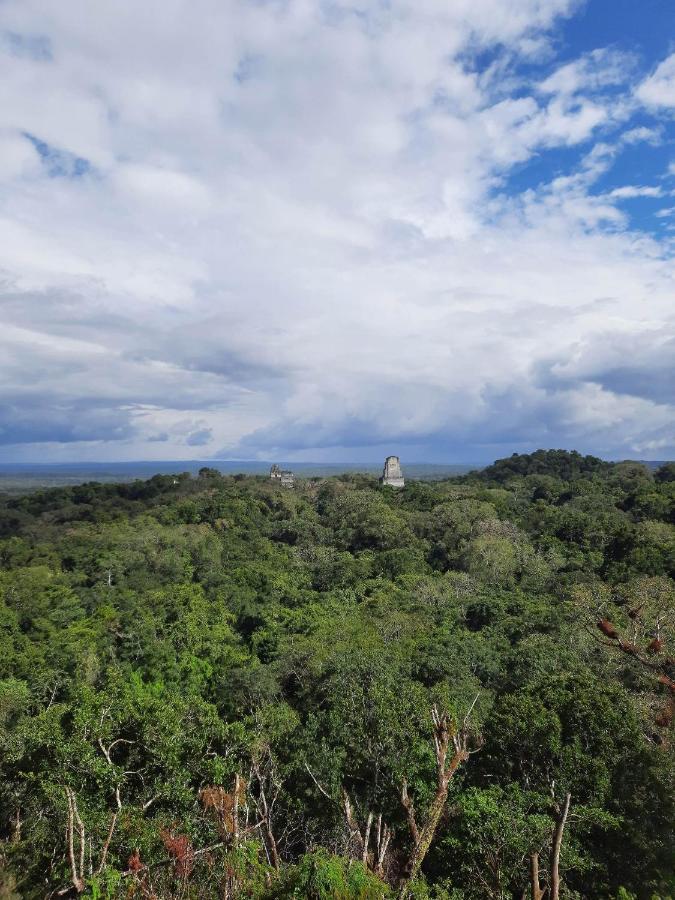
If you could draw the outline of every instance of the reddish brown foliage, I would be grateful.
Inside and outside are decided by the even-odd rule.
[[[142,863],[138,849],[135,849],[129,858],[127,862],[127,867],[130,872],[137,873],[141,871],[144,867],[143,863]]]
[[[173,857],[175,870],[178,877],[185,878],[189,877],[194,867],[194,863],[195,859],[194,850],[189,839],[186,835],[175,835],[168,831],[163,829],[160,833],[165,847],[168,853]]]
[[[597,622],[597,626],[609,639],[618,639],[618,633],[612,623],[605,619],[601,619]]]
[[[668,687],[671,692],[675,694],[675,683],[669,677],[664,674],[658,675],[658,682]]]
[[[213,810],[217,817],[223,836],[232,834],[237,831],[237,824],[236,820],[238,809],[245,801],[247,785],[243,778],[237,778],[234,792],[227,792],[222,786],[213,786],[202,788],[199,793],[199,798],[205,810]]]
[[[665,728],[669,726],[673,720],[675,709],[675,704],[671,703],[659,712],[655,719],[655,723],[658,727]]]
[[[663,648],[663,641],[659,640],[658,638],[654,638],[650,643],[647,648],[648,652],[653,654],[661,652]]]

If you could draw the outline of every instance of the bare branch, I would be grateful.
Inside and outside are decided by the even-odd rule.
[[[322,786],[318,781],[312,772],[306,761],[304,764],[306,769],[308,773],[312,779],[315,785],[318,789],[326,798],[332,802],[337,802]]]
[[[364,865],[367,865],[368,857],[368,847],[370,838],[370,834],[373,820],[373,815],[372,811],[369,811],[363,840],[362,861]]]
[[[464,718],[462,728],[463,732],[467,728],[469,719],[474,708],[479,698],[480,692],[478,692],[474,698]]]
[[[155,802],[159,799],[161,795],[157,794],[144,803],[141,808],[144,812]]]
[[[111,758],[111,753],[114,747],[121,743],[132,745],[135,741],[119,738],[115,740],[106,748],[100,736],[98,739],[98,744],[106,759],[106,760],[110,766],[114,765]]]
[[[66,832],[69,859],[73,886],[79,894],[84,890],[84,864],[85,838],[84,827],[78,812],[74,793],[70,787],[66,785],[65,790],[68,806],[68,812]],[[80,845],[79,862],[76,860],[74,834],[76,822],[77,822]]]
[[[361,834],[358,824],[354,817],[352,804],[348,793],[344,787],[342,791],[343,801],[343,807],[347,824],[353,839],[355,836],[361,849],[363,846],[363,837]]]
[[[114,813],[111,820],[110,828],[102,849],[100,862],[96,872],[97,876],[101,874],[105,866],[110,845],[118,818],[118,813]]]
[[[413,841],[414,846],[418,847],[420,838],[419,831],[416,821],[414,807],[408,793],[407,782],[405,779],[402,784],[401,795],[401,801],[406,813],[409,827]]]

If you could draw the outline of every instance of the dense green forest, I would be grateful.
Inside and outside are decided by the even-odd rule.
[[[412,482],[399,492],[358,474],[297,482],[291,491],[260,477],[224,476],[211,469],[119,485],[94,483],[0,499],[0,899],[62,896],[176,898],[527,898],[675,897],[672,727],[674,694],[675,465],[613,464],[561,450],[501,460],[481,472],[434,483]]]

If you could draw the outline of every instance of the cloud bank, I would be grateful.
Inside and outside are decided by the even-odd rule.
[[[0,7],[0,460],[118,459],[206,457],[370,460],[386,449],[421,460],[482,461],[510,451],[561,445],[612,457],[668,458],[675,451],[673,208],[675,161],[664,158],[673,124],[675,56],[649,61],[626,49],[601,46],[569,58],[560,48],[560,29],[580,8],[570,0],[390,0],[255,0],[100,1],[6,0]],[[628,178],[621,165],[630,152],[655,162]]]

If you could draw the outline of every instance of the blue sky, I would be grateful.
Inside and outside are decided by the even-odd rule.
[[[390,452],[418,462],[479,462],[540,447],[568,447],[612,458],[672,459],[675,454],[675,11],[671,0],[386,0],[147,0],[143,5],[122,0],[4,0],[0,5],[0,461],[250,458],[319,461],[373,461]]]

